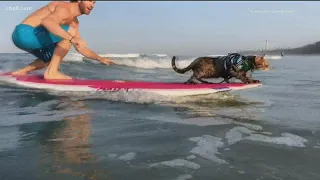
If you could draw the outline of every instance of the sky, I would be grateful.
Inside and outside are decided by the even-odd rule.
[[[265,1],[248,2],[226,1],[180,1],[139,1],[125,1],[121,2],[111,1],[97,1],[95,6],[90,15],[79,16],[80,26],[80,33],[91,49],[98,53],[152,53],[182,55],[222,54],[241,50],[264,49],[266,40],[268,40],[268,49],[277,48],[299,47],[309,43],[320,41],[320,2],[276,1],[271,2]],[[14,46],[11,40],[11,34],[15,26],[19,24],[25,17],[48,2],[44,1],[33,2],[23,1],[0,1],[1,26],[0,31],[0,52],[23,52]],[[17,7],[21,10],[11,10],[7,7]]]

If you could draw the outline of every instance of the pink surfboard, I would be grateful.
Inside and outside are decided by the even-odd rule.
[[[15,76],[11,76],[10,73],[5,73],[0,75],[2,81],[6,81],[7,83],[11,83],[25,87],[31,88],[52,90],[61,91],[79,91],[77,92],[100,91],[112,92],[119,91],[137,91],[155,93],[160,95],[171,96],[185,96],[207,94],[226,91],[254,88],[262,85],[260,84],[228,83],[214,84],[194,84],[196,85],[173,82],[157,82],[135,81],[127,81],[105,80],[71,79],[73,80],[45,80],[42,75],[33,75]]]

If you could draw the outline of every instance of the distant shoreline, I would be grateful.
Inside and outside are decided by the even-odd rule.
[[[241,53],[248,54],[257,54],[276,55],[281,55],[282,52],[284,56],[289,55],[301,55],[305,56],[314,55],[320,55],[320,41],[312,44],[307,44],[307,45],[295,48],[282,48],[284,49],[278,48],[280,49],[266,50],[261,51],[257,50],[250,50],[240,51]]]

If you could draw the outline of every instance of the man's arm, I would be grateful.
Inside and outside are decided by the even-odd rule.
[[[88,58],[100,61],[102,58],[103,57],[101,57],[97,54],[91,50],[87,47],[79,47],[79,49],[76,45],[75,48],[79,53]]]
[[[79,46],[74,45],[74,47],[79,53],[88,58],[100,61],[103,58],[101,57],[97,54],[88,48],[89,47],[83,46],[79,47]],[[75,38],[77,38],[81,39],[80,37],[79,28],[79,24],[78,24],[76,29],[76,33]]]
[[[52,13],[42,20],[41,25],[42,25],[49,31],[53,34],[67,40],[70,40],[72,37],[69,33],[64,30],[60,25],[60,23],[69,18],[70,14],[70,13],[66,8],[62,7],[56,7],[53,13]]]

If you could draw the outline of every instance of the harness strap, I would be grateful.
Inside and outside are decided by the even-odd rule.
[[[243,66],[245,62],[244,58],[241,54],[235,53],[230,53],[232,54],[228,54],[225,58],[224,66],[225,70],[230,70],[230,68],[232,68],[236,71],[239,71]]]
[[[243,71],[247,71],[251,70],[251,75],[252,77],[252,72],[254,68],[255,64],[253,62],[249,61],[248,57],[242,55],[238,53],[230,53],[226,56],[224,56],[219,58],[220,60],[219,65],[217,62],[219,72],[221,77],[228,79],[232,78],[231,74],[230,76],[231,69],[236,72]],[[226,81],[224,80],[219,83]]]
[[[252,69],[250,64],[248,61],[247,57],[244,56],[238,53],[229,53],[228,55],[220,57],[218,59],[216,62],[216,69],[220,76],[226,79],[229,79],[233,77],[230,75],[230,71],[232,70],[236,72],[242,71],[242,70],[246,71]],[[221,83],[224,82],[223,80]]]

